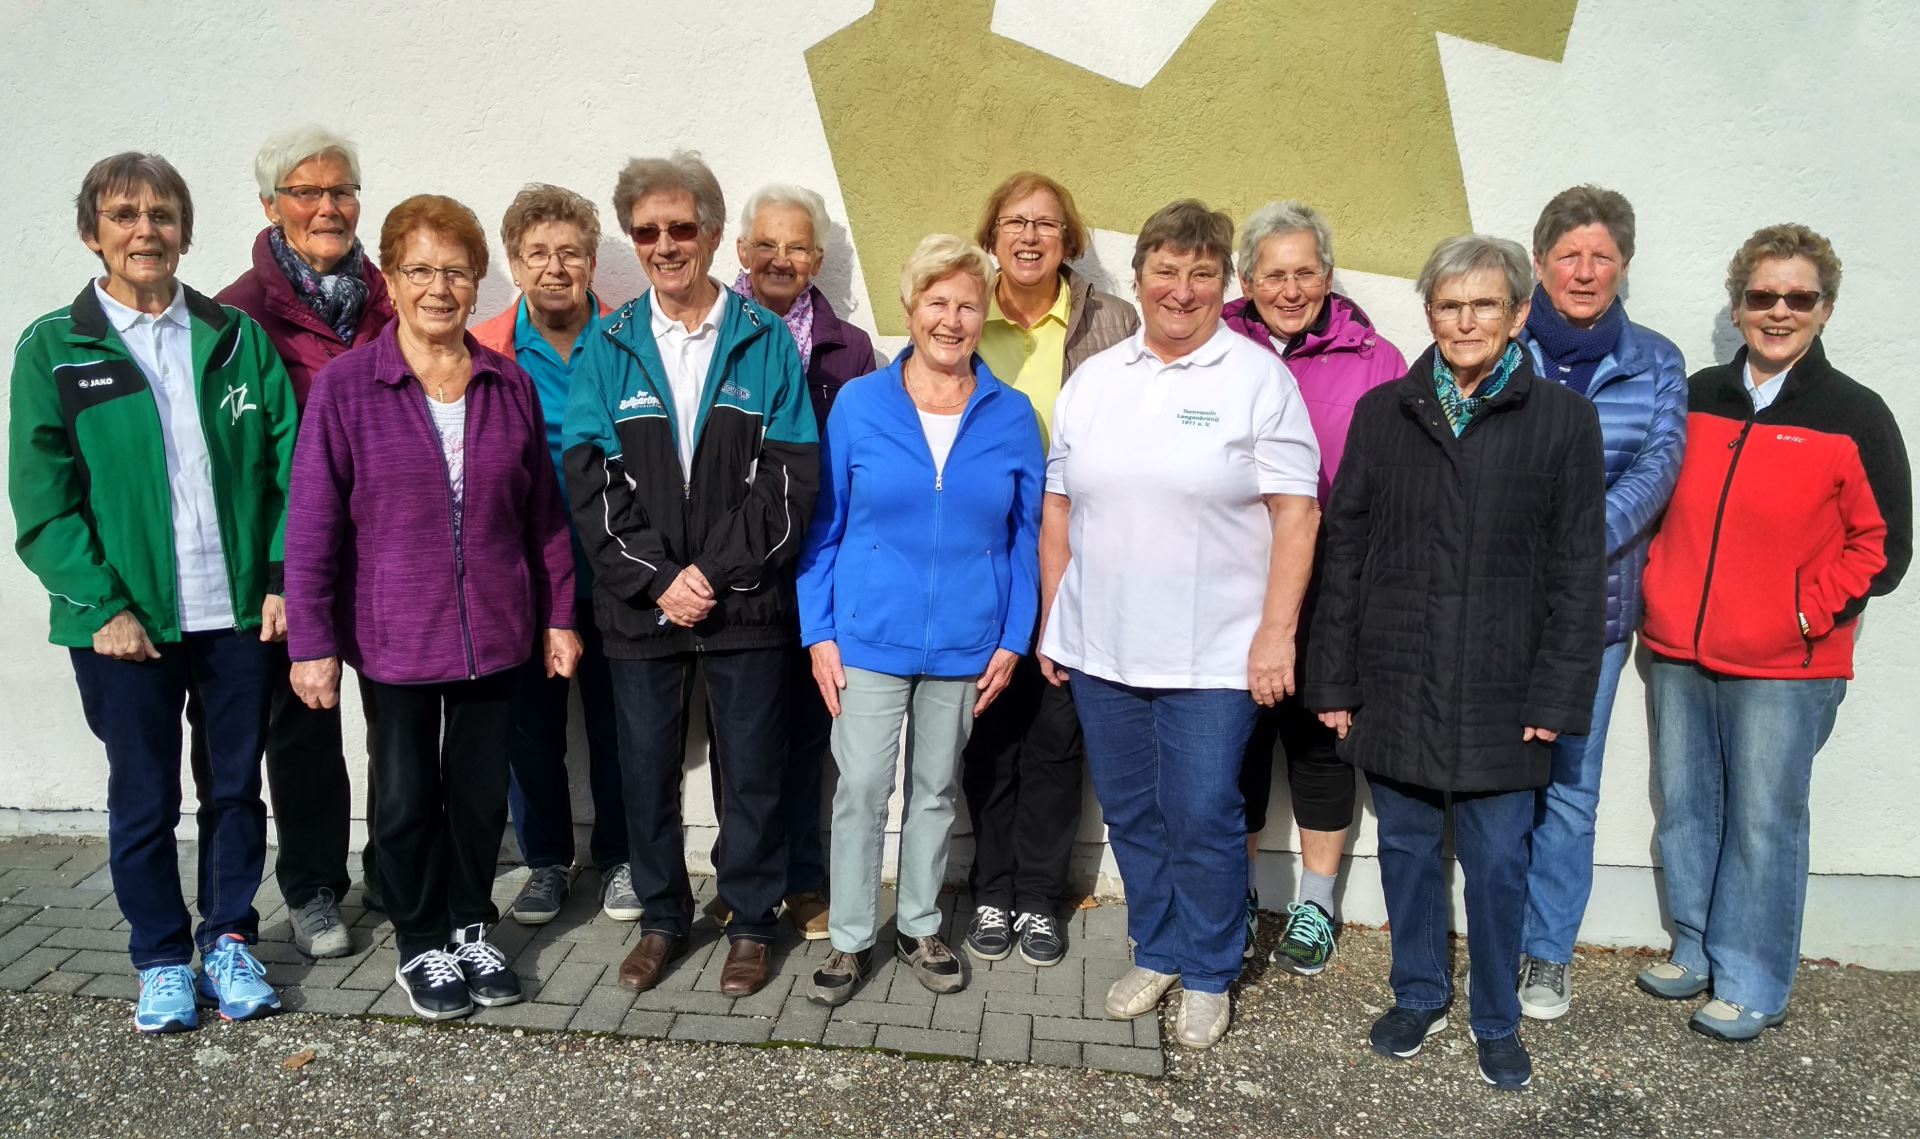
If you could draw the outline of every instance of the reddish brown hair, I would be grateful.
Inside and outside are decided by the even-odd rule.
[[[414,232],[421,229],[430,230],[461,245],[469,256],[476,280],[486,277],[489,255],[485,232],[473,211],[456,200],[442,195],[420,194],[401,201],[388,212],[382,224],[379,246],[380,268],[389,274],[397,270],[403,247]]]

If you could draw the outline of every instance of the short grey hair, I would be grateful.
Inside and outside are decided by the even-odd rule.
[[[1211,210],[1202,200],[1188,198],[1175,201],[1159,209],[1146,220],[1137,236],[1131,267],[1137,282],[1149,253],[1165,246],[1177,252],[1212,257],[1218,261],[1223,279],[1233,274],[1233,221],[1224,211]]]
[[[361,179],[357,148],[349,139],[324,127],[313,124],[304,124],[272,135],[262,145],[255,158],[255,174],[261,200],[268,203],[275,198],[284,179],[291,171],[309,159],[325,155],[338,155],[347,167],[350,179],[357,185]]]
[[[1583,184],[1565,190],[1554,196],[1543,209],[1533,231],[1533,255],[1543,262],[1559,239],[1571,230],[1597,223],[1603,225],[1620,251],[1622,263],[1631,262],[1635,247],[1635,215],[1630,202],[1619,192],[1589,184]]]
[[[1317,254],[1323,271],[1331,275],[1334,265],[1333,233],[1330,225],[1321,213],[1302,200],[1271,201],[1255,211],[1242,226],[1237,246],[1237,257],[1243,282],[1250,280],[1258,258],[1259,249],[1266,239],[1298,232],[1312,233],[1315,241]]]
[[[681,149],[664,158],[652,157],[631,159],[618,176],[612,197],[618,227],[624,232],[631,226],[632,207],[638,200],[658,192],[684,191],[695,199],[698,224],[705,233],[717,234],[724,228],[726,211],[724,196],[716,177],[697,151]]]
[[[933,234],[922,239],[903,266],[901,274],[901,300],[910,310],[921,294],[934,283],[957,272],[966,272],[979,278],[983,285],[983,299],[993,296],[997,273],[991,258],[980,246],[959,236],[948,234]]]
[[[1436,290],[1442,282],[1483,269],[1498,269],[1507,279],[1510,303],[1518,304],[1530,296],[1534,286],[1534,278],[1528,254],[1518,243],[1508,239],[1482,234],[1468,234],[1445,239],[1436,246],[1419,275],[1415,286],[1425,303],[1432,303]]]
[[[773,183],[762,187],[747,199],[740,216],[741,237],[751,233],[755,217],[762,208],[771,205],[789,205],[803,209],[808,214],[812,231],[812,244],[817,249],[823,249],[831,230],[824,199],[815,191],[795,184]]]

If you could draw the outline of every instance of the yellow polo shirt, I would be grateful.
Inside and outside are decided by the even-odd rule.
[[[1064,279],[1052,306],[1030,330],[1003,315],[994,296],[991,301],[977,350],[995,376],[1025,394],[1033,404],[1041,426],[1044,446],[1050,448],[1053,410],[1064,380],[1064,350],[1071,295]]]

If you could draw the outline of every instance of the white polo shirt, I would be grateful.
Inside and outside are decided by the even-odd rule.
[[[1265,601],[1273,529],[1263,495],[1317,496],[1320,458],[1312,427],[1294,379],[1279,359],[1222,324],[1202,347],[1173,363],[1164,363],[1146,347],[1143,331],[1087,360],[1063,388],[1054,412],[1046,491],[1070,497],[1069,532],[1071,557],[1049,615],[1042,650],[1054,662],[1132,687],[1248,689],[1247,658]]]
[[[170,491],[177,577],[177,614],[183,633],[234,628],[235,623],[229,579],[218,522],[211,464],[193,365],[191,319],[186,306],[184,286],[177,284],[171,304],[158,315],[144,313],[114,299],[96,280],[94,290],[104,314],[148,380],[158,414]]]
[[[656,297],[651,302],[651,330],[668,377],[678,434],[678,447],[684,476],[691,476],[696,427],[704,384],[710,371],[718,340],[718,330],[730,292],[715,282],[719,294],[702,322],[693,330],[663,313]]]

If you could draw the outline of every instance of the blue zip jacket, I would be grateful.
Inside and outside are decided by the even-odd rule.
[[[1027,396],[999,382],[976,354],[973,361],[977,387],[964,409],[952,451],[939,473],[902,372],[911,348],[888,367],[847,383],[833,404],[822,449],[822,487],[800,560],[797,580],[803,645],[836,640],[843,665],[895,676],[972,677],[982,672],[998,647],[1023,655],[1029,650],[1038,607],[1038,537],[1044,481],[1044,457],[1037,417]]]
[[[1642,609],[1641,582],[1653,529],[1676,486],[1685,446],[1687,405],[1686,370],[1681,352],[1669,339],[1629,320],[1613,352],[1600,361],[1588,390],[1602,426],[1606,488],[1605,510],[1607,561],[1606,645],[1625,641],[1639,624]],[[1520,339],[1538,376],[1550,378],[1558,374],[1534,338],[1523,332]]]

